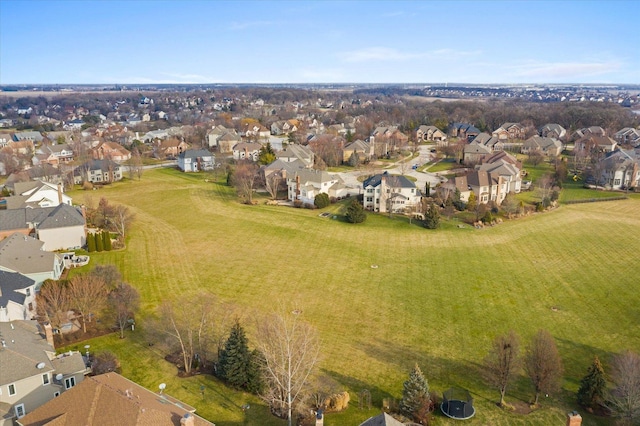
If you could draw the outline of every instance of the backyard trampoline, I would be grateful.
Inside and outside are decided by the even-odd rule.
[[[474,416],[475,412],[475,408],[473,406],[473,399],[468,391],[463,389],[451,388],[443,393],[443,400],[440,407],[443,414],[450,418],[462,420],[468,419]]]

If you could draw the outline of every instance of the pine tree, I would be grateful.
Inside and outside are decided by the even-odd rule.
[[[219,358],[219,376],[234,388],[247,389],[249,382],[249,372],[252,359],[248,348],[246,335],[240,323],[236,320]]]
[[[410,418],[413,418],[415,413],[429,400],[429,389],[427,381],[424,377],[422,372],[418,365],[416,364],[410,374],[408,380],[403,383],[403,397],[399,404],[400,412],[404,415]]]
[[[95,234],[91,233],[88,233],[86,237],[87,249],[87,251],[91,253],[96,251],[96,245]]]
[[[580,386],[577,395],[578,403],[587,408],[595,408],[604,401],[604,397],[606,389],[606,383],[604,371],[597,355],[589,368],[586,376],[581,379]]]
[[[476,196],[474,192],[471,192],[468,199],[467,206],[467,210],[470,211],[475,211],[477,206],[477,200]]]
[[[440,225],[440,213],[437,206],[433,202],[427,210],[425,216],[424,226],[429,229],[437,229]]]
[[[349,206],[347,210],[346,215],[347,220],[351,223],[363,223],[366,219],[366,214],[363,207],[361,203],[356,200],[354,200]]]
[[[360,164],[360,159],[357,153],[354,151],[349,158],[348,162],[350,166],[354,167],[358,167]]]

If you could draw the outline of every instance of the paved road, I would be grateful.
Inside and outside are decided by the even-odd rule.
[[[420,145],[419,148],[420,155],[407,163],[408,164],[404,171],[404,175],[412,177],[416,179],[416,185],[420,190],[424,189],[426,182],[429,182],[432,188],[437,184],[441,182],[443,178],[434,173],[417,171],[411,167],[415,164],[421,166],[426,163],[432,161],[434,155],[429,151],[435,147],[431,145]],[[361,188],[362,184],[357,178],[363,175],[367,175],[367,171],[355,171],[351,172],[343,172],[337,173],[343,180],[347,186],[349,186]],[[398,161],[392,165],[386,166],[383,170],[393,174],[401,175],[402,171]]]

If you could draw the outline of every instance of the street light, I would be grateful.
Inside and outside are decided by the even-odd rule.
[[[88,344],[84,346],[84,347],[86,351],[86,355],[88,361],[89,358],[89,352],[90,344],[89,346]]]

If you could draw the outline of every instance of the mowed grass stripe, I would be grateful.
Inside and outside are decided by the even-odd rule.
[[[202,175],[186,176],[170,169],[147,172],[141,181],[119,183],[100,192],[113,202],[126,204],[139,213],[126,252],[95,254],[94,260],[115,262],[148,299],[143,307],[148,315],[161,299],[200,287],[244,308],[249,316],[290,302],[302,309],[304,318],[318,328],[323,344],[322,369],[333,374],[354,396],[363,388],[371,389],[377,407],[384,396],[400,397],[402,382],[415,361],[421,365],[433,388],[441,391],[453,385],[467,387],[477,399],[478,415],[470,424],[555,424],[563,421],[564,412],[576,408],[573,393],[594,354],[606,357],[625,348],[640,349],[640,340],[635,335],[639,295],[634,290],[636,253],[640,250],[640,241],[634,237],[639,224],[640,199],[566,206],[483,230],[461,229],[449,224],[434,232],[409,224],[406,218],[370,215],[366,223],[354,226],[338,220],[318,217],[318,211],[258,205],[239,205],[233,190],[222,183],[205,182]],[[564,393],[544,402],[545,409],[525,417],[505,413],[494,406],[497,392],[482,383],[479,366],[494,337],[513,328],[526,340],[540,328],[548,329],[557,339],[567,370]],[[218,424],[234,424],[238,419],[226,408],[210,404],[200,407],[197,400],[191,402]],[[358,424],[372,414],[350,409],[347,413],[332,416],[336,424]],[[531,392],[527,379],[521,378],[513,389],[512,398],[529,399]],[[338,213],[345,207],[338,203],[327,210]],[[438,423],[454,424],[439,417]],[[584,424],[595,424],[588,416]],[[173,260],[181,265],[166,265]]]

